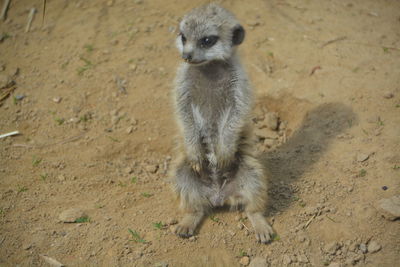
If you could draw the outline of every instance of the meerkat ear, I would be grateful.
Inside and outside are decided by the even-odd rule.
[[[243,41],[245,36],[245,32],[244,28],[240,25],[236,25],[233,29],[232,41],[233,45],[240,45]]]

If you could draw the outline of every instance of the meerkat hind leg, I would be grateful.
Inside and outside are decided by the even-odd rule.
[[[265,178],[263,168],[255,158],[251,156],[244,156],[244,159],[240,167],[237,175],[241,179],[244,186],[242,193],[246,198],[245,205],[245,209],[247,216],[252,223],[257,241],[263,243],[269,243],[274,233],[273,229],[268,223],[263,215],[263,208],[264,210],[267,196],[267,191]]]
[[[197,227],[201,221],[205,213],[205,200],[201,191],[201,186],[199,182],[200,177],[200,173],[193,169],[191,164],[186,158],[182,158],[176,169],[175,176],[176,177],[175,184],[175,190],[180,197],[181,203],[181,207],[184,211],[184,215],[183,218],[175,228],[174,233],[182,237],[189,237],[193,235]]]

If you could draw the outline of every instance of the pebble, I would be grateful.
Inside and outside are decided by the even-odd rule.
[[[369,157],[369,155],[364,153],[358,153],[357,156],[357,160],[358,162],[362,162],[366,161]]]
[[[324,250],[325,252],[331,254],[329,255],[334,255],[339,248],[339,244],[336,242],[331,242],[324,246]]]
[[[384,217],[389,220],[393,221],[400,218],[400,195],[399,195],[389,198],[381,199],[378,204],[379,205],[379,209]]]
[[[61,182],[66,180],[65,176],[62,174],[61,174],[57,176],[57,180],[61,181]]]
[[[276,141],[277,140],[271,139],[265,139],[264,142],[264,146],[271,147],[275,145]]]
[[[262,257],[254,257],[256,258],[252,259],[249,265],[249,267],[268,267],[268,265],[266,259]]]
[[[131,174],[133,171],[131,167],[127,167],[124,169],[124,173],[127,174]]]
[[[328,267],[340,267],[340,263],[335,262],[331,262],[333,263],[330,263]]]
[[[170,225],[174,225],[178,223],[177,219],[173,218],[169,218],[171,219],[168,219],[167,224]]]
[[[129,126],[126,130],[127,135],[128,134],[132,133],[133,129],[133,126]]]
[[[303,263],[308,263],[309,261],[306,255],[302,254],[298,255],[297,258],[298,262]]]
[[[4,74],[0,74],[0,89],[3,88],[7,87],[12,81],[10,77],[9,76]]]
[[[250,261],[250,260],[248,256],[245,256],[241,258],[239,262],[241,265],[245,266],[249,265]]]
[[[266,114],[264,119],[262,123],[262,125],[268,126],[267,127],[271,130],[276,131],[278,127],[278,120],[279,120],[278,116],[275,112],[271,112]]]
[[[62,212],[59,216],[59,220],[65,223],[73,223],[79,218],[86,216],[86,213],[82,210],[78,208],[72,208]]]
[[[289,265],[292,261],[289,255],[285,254],[283,256],[282,263],[285,265]]]
[[[153,165],[148,165],[145,167],[146,171],[147,171],[151,173],[156,173],[158,169],[158,165],[152,164]]]
[[[360,251],[364,254],[368,252],[368,251],[367,247],[365,243],[361,243],[359,246]]]
[[[56,103],[60,103],[62,99],[61,97],[55,97],[51,100]]]
[[[237,228],[241,230],[244,228],[243,224],[239,222],[237,225]]]
[[[196,241],[197,239],[197,237],[195,236],[191,236],[191,238],[190,236],[188,240],[192,242]]]
[[[383,96],[384,98],[389,99],[393,98],[394,96],[394,94],[390,92],[386,92]]]
[[[369,241],[368,248],[368,252],[372,253],[379,252],[377,251],[381,250],[381,245],[380,245],[375,241],[371,241],[370,243]]]
[[[154,267],[167,267],[170,265],[168,263],[164,262],[157,262],[159,263],[155,263]]]
[[[278,139],[278,137],[277,133],[267,128],[264,128],[262,129],[257,128],[254,130],[254,134],[259,138],[264,139]]]

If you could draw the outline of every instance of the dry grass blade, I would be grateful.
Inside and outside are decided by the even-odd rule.
[[[347,39],[347,37],[345,36],[341,36],[343,37],[339,37],[328,41],[321,45],[321,49],[322,48],[333,43]]]
[[[42,25],[43,27],[45,17],[46,9],[46,2],[48,1],[44,0],[43,1],[43,12],[42,21]]]
[[[0,101],[2,101],[8,97],[11,93],[12,91],[16,89],[16,86],[10,86],[12,87],[1,89],[0,92]]]
[[[46,262],[52,266],[57,267],[61,267],[65,266],[65,265],[54,259],[45,255],[40,255]]]
[[[9,6],[11,0],[5,0],[4,5],[3,3],[3,7],[0,18],[3,20],[5,20],[7,16],[7,13]]]

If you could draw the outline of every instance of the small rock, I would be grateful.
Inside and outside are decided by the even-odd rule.
[[[379,252],[377,251],[381,250],[381,245],[380,245],[375,241],[371,241],[370,243],[369,241],[368,248],[368,252],[372,253]]]
[[[282,259],[282,263],[285,265],[289,265],[292,261],[289,255],[285,254],[284,254]]]
[[[133,126],[129,126],[126,130],[127,135],[128,134],[132,133],[133,129]]]
[[[264,142],[264,146],[266,146],[270,148],[271,147],[275,145],[276,141],[277,140],[271,139],[265,139]]]
[[[60,103],[62,99],[61,97],[55,97],[51,100],[56,103]]]
[[[297,258],[298,262],[303,263],[308,263],[309,261],[306,255],[302,254],[298,255]]]
[[[135,64],[130,64],[129,67],[130,70],[135,71],[137,69],[137,65]]]
[[[0,89],[3,88],[8,87],[12,82],[12,80],[10,76],[4,74],[0,74]]]
[[[197,237],[195,236],[191,236],[188,240],[192,242],[196,241],[197,239]]]
[[[57,180],[61,181],[65,181],[66,179],[64,175],[62,174],[61,174],[57,176]]]
[[[232,237],[236,235],[236,233],[234,231],[230,230],[227,231]]]
[[[364,153],[358,153],[357,156],[357,160],[358,162],[362,162],[366,161],[369,157],[369,155]]]
[[[267,128],[261,128],[263,129],[256,128],[254,131],[254,133],[258,138],[263,139],[278,139],[278,137],[277,133]]]
[[[336,242],[332,242],[325,245],[324,250],[327,253],[331,255],[334,255],[339,248],[339,244]]]
[[[330,263],[328,267],[340,267],[340,263],[335,262],[331,262],[333,263]]]
[[[59,216],[59,220],[65,223],[74,223],[77,219],[82,217],[87,216],[85,212],[78,208],[72,208],[62,212]]]
[[[107,0],[107,6],[111,7],[114,3],[114,1],[113,0],[109,0],[108,2]]]
[[[153,165],[148,165],[145,167],[146,171],[147,171],[151,173],[156,173],[158,169],[158,165],[152,164]]]
[[[254,257],[256,258],[252,259],[249,265],[249,267],[268,267],[268,265],[266,259],[262,257]]]
[[[27,244],[23,246],[24,251],[25,250],[28,250],[32,248],[32,244]]]
[[[168,263],[164,262],[157,262],[159,263],[155,263],[154,267],[168,267],[169,266]]]
[[[237,225],[237,228],[241,230],[244,228],[243,224],[239,222]]]
[[[131,167],[127,167],[124,169],[124,173],[127,174],[131,174],[133,171]]]
[[[398,195],[390,198],[382,199],[379,202],[379,208],[385,218],[393,221],[400,218],[400,195]]]
[[[241,265],[245,266],[249,265],[250,261],[250,260],[248,256],[245,256],[241,258],[239,262]]]
[[[360,251],[364,254],[368,252],[368,251],[367,247],[365,243],[361,243],[359,246]]]
[[[264,119],[262,123],[262,125],[268,126],[267,127],[271,130],[276,131],[278,127],[278,120],[279,120],[278,116],[275,112],[271,112],[266,114]]]
[[[389,99],[394,97],[394,94],[390,92],[386,92],[383,96],[384,98]]]
[[[177,219],[173,218],[172,218],[168,220],[167,223],[169,225],[174,225],[178,223]]]

